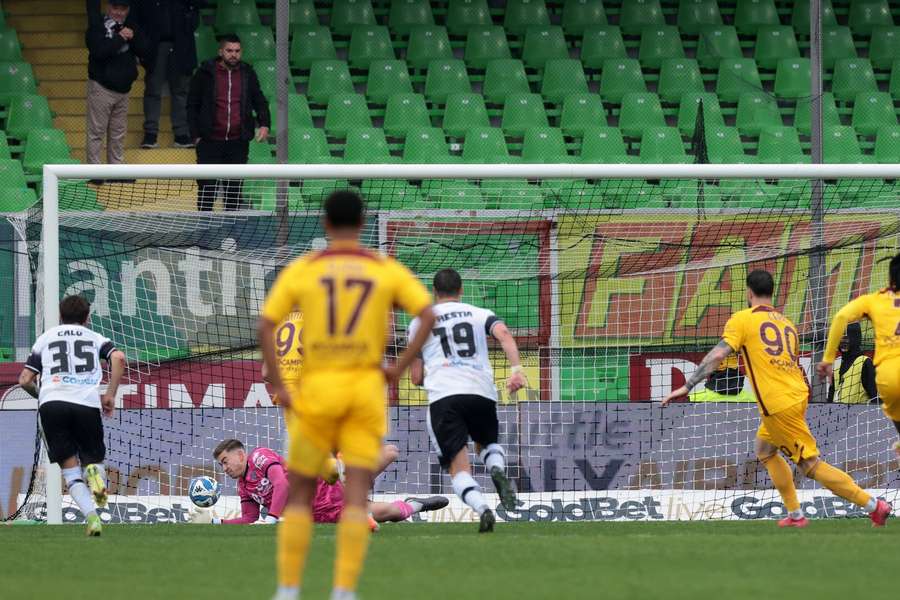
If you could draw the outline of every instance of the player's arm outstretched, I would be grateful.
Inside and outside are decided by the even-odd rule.
[[[707,379],[711,373],[715,371],[721,362],[734,352],[733,348],[729,345],[726,341],[722,340],[706,355],[697,369],[687,380],[684,385],[668,394],[662,402],[663,407],[667,406],[672,400],[685,396],[699,383]]]
[[[511,374],[507,382],[507,390],[511,394],[526,386],[526,379],[520,361],[520,355],[515,339],[507,327],[503,322],[497,322],[491,329],[491,334],[500,344],[503,349],[511,368]]]
[[[816,364],[816,372],[820,377],[832,379],[833,375],[833,364],[836,358],[840,342],[849,323],[858,321],[868,314],[868,296],[862,296],[845,305],[833,318],[829,331],[826,345],[822,361]]]

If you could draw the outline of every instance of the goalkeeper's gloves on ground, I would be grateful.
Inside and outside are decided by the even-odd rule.
[[[272,515],[267,515],[267,516],[253,523],[255,525],[273,525],[278,523],[279,518]]]
[[[189,514],[189,522],[193,524],[221,524],[221,519],[214,517],[209,509],[198,508],[193,510]]]

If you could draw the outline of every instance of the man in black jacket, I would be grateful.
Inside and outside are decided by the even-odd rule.
[[[144,36],[129,17],[130,0],[109,0],[105,14],[100,13],[100,0],[87,0],[88,26],[85,37],[89,53],[87,93],[87,141],[86,145],[87,163],[100,164],[100,155],[103,139],[107,137],[107,161],[112,164],[124,163],[124,144],[127,131],[127,121],[129,94],[132,85],[138,76],[137,61],[146,55],[147,44]]]
[[[220,37],[218,58],[203,63],[192,78],[187,102],[188,120],[192,137],[197,145],[197,164],[246,164],[248,156],[249,141],[254,138],[254,131],[257,126],[256,141],[266,141],[269,132],[270,118],[267,101],[261,90],[256,73],[251,66],[241,61],[241,46],[239,38],[233,34]],[[198,210],[211,211],[215,200],[216,180],[198,180]],[[223,182],[225,210],[241,209],[241,183],[227,180]]]
[[[183,148],[193,147],[186,116],[186,99],[190,77],[197,65],[196,48],[194,33],[199,23],[199,8],[204,3],[199,0],[140,0],[134,11],[137,24],[148,37],[148,54],[143,63],[146,70],[143,104],[144,112],[144,134],[141,148],[157,148],[163,86],[168,83],[171,100],[171,118],[175,146]]]

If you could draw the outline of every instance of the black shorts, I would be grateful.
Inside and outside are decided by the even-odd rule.
[[[498,442],[498,430],[497,403],[490,399],[475,395],[455,395],[440,399],[429,406],[428,421],[428,428],[430,439],[438,455],[441,467],[448,468],[454,457],[467,446],[469,438],[482,446]]]
[[[76,455],[83,465],[103,462],[106,452],[103,427],[100,409],[63,401],[50,401],[40,406],[39,411],[43,433],[48,447],[48,454],[51,462],[60,463]]]

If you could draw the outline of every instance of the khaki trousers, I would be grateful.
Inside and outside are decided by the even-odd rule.
[[[86,159],[89,164],[97,164],[101,163],[100,156],[104,137],[106,137],[107,153],[107,163],[112,164],[124,163],[124,148],[127,129],[127,122],[129,94],[121,94],[107,89],[100,84],[92,80],[87,81],[87,124]]]

